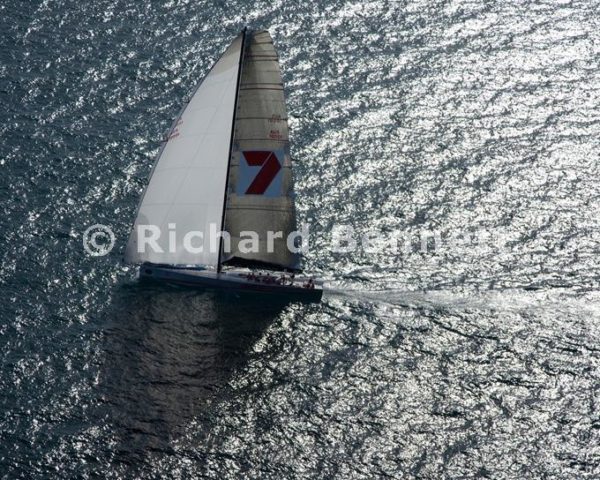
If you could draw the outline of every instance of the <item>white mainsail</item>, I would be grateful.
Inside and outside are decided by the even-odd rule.
[[[218,266],[219,248],[211,248],[209,234],[212,225],[221,230],[234,111],[238,86],[238,76],[245,33],[241,33],[232,43],[207,75],[175,122],[155,164],[150,180],[139,207],[136,220],[126,248],[125,260],[131,263],[149,262],[158,264]],[[161,232],[161,236],[157,243],[164,252],[159,252],[147,245],[142,249],[138,244],[138,233],[141,229],[148,233],[144,226],[151,226]],[[183,238],[189,232],[203,232],[203,240],[196,236],[191,242],[193,249],[184,247]],[[176,232],[175,241],[169,246],[169,234],[171,230]]]
[[[230,165],[224,229],[231,235],[231,253],[224,252],[222,259],[229,264],[267,266],[292,269],[300,269],[300,255],[291,252],[286,243],[288,234],[296,229],[291,158],[290,153],[287,115],[282,81],[278,59],[270,34],[266,31],[248,33],[243,61],[238,97],[234,136]],[[236,248],[244,231],[253,231],[259,235],[260,247],[257,252],[243,252]],[[275,238],[272,251],[268,251],[267,231],[281,232],[281,238]]]

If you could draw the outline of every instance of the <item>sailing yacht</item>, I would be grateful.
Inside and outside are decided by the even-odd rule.
[[[296,230],[296,222],[286,106],[278,58],[269,32],[244,29],[233,41],[197,88],[175,120],[163,142],[141,200],[125,252],[125,262],[140,265],[139,277],[196,287],[222,288],[298,296],[309,301],[320,301],[323,290],[322,281],[301,273],[301,256],[297,246],[291,244],[289,238]]]

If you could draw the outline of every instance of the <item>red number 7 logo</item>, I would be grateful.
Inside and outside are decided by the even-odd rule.
[[[281,169],[281,165],[275,153],[270,151],[245,151],[243,154],[249,166],[262,166],[255,178],[246,190],[245,194],[251,194],[260,195],[264,194],[278,173]]]

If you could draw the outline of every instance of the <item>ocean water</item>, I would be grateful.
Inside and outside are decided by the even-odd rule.
[[[600,5],[590,0],[264,2],[4,0],[0,3],[0,478],[399,478],[600,479],[600,322],[598,213],[600,209]],[[288,99],[299,218],[314,228],[305,268],[328,279],[330,288],[319,305],[307,305],[137,284],[134,269],[120,263],[126,237],[161,138],[190,91],[244,24],[270,30],[279,52]],[[351,225],[357,236],[398,232],[410,239],[406,249],[338,253],[331,251],[329,233],[334,224]],[[97,222],[113,227],[117,247],[106,257],[89,257],[82,247],[82,231]],[[423,231],[477,238],[421,252],[418,242]]]

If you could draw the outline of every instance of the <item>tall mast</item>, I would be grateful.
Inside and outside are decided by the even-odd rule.
[[[219,231],[221,233],[224,227],[227,199],[229,179],[229,175],[235,130],[235,124],[237,113],[237,107],[243,63],[247,31],[247,27],[244,27],[242,31],[242,43],[241,47],[237,80],[233,113],[232,120],[231,136],[230,140],[227,171],[226,176],[221,223]],[[222,269],[221,260],[223,245],[223,236],[220,235],[218,258],[217,267],[217,272],[220,273]]]

